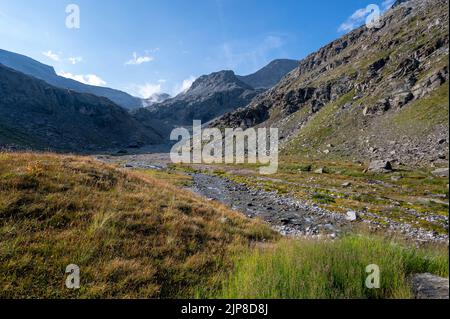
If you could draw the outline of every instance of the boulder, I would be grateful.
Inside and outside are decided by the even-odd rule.
[[[389,161],[379,160],[375,160],[370,163],[368,169],[369,172],[382,173],[387,173],[392,171],[392,166],[390,162]]]
[[[394,96],[392,100],[392,103],[394,107],[401,107],[405,105],[414,99],[414,95],[410,92],[401,92]]]
[[[433,175],[440,177],[449,177],[449,169],[448,167],[446,168],[440,168],[433,171],[432,172]]]
[[[342,185],[343,187],[347,187],[351,186],[351,182],[344,182]]]
[[[314,173],[318,174],[322,174],[325,173],[325,172],[324,168],[319,168],[315,170]]]
[[[418,299],[449,299],[449,279],[433,275],[429,273],[422,274],[417,274],[412,277],[412,286],[415,298]]]

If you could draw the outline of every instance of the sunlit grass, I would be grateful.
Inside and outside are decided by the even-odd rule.
[[[284,240],[274,245],[269,245],[251,251],[237,259],[234,272],[223,280],[223,288],[210,294],[209,297],[232,298],[305,298],[309,299],[324,298],[411,298],[410,274],[428,272],[443,276],[448,277],[448,251],[443,248],[436,248],[418,249],[393,243],[386,239],[374,237],[356,236],[350,236],[336,241],[298,240]],[[374,263],[380,268],[380,289],[368,289],[365,284],[367,276],[366,267]]]
[[[205,201],[189,192],[157,179],[146,172],[120,170],[84,157],[23,153],[0,153],[0,298],[7,298],[161,298],[193,296],[198,286],[213,286],[216,273],[228,271],[232,265],[232,256],[255,241],[270,240],[278,236],[265,225],[246,218],[217,203]],[[81,272],[81,289],[73,291],[65,288],[65,267],[70,264],[79,265]]]

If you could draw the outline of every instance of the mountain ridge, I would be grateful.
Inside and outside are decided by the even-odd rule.
[[[144,126],[135,119],[123,108],[115,104],[106,98],[93,95],[55,87],[42,80],[30,76],[0,64],[0,126],[0,144],[7,145],[17,145],[21,147],[30,147],[34,149],[47,149],[78,152],[109,149],[159,143],[162,138],[156,131]]]
[[[205,123],[227,112],[247,105],[258,95],[277,83],[284,76],[298,65],[298,61],[285,59],[277,59],[252,74],[245,76],[236,75],[234,71],[230,70],[224,70],[211,73],[207,75],[203,75],[196,79],[189,89],[172,98],[161,103],[157,103],[150,106],[149,111],[149,115],[171,124],[178,125],[191,125],[193,120],[200,120]],[[142,116],[144,112],[140,112]]]
[[[284,59],[277,59],[272,61],[268,64],[254,73],[244,76],[236,76],[242,81],[248,84],[252,87],[256,89],[268,89],[274,86],[287,74],[297,67],[299,62],[298,60]]]
[[[0,63],[10,68],[42,80],[54,86],[73,90],[82,93],[88,93],[107,98],[122,107],[129,109],[137,108],[142,106],[141,99],[132,96],[122,91],[106,87],[88,85],[59,75],[55,71],[53,67],[42,63],[24,55],[0,49]]]

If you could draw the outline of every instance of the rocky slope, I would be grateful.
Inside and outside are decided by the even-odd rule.
[[[25,56],[0,49],[0,63],[8,67],[23,73],[40,79],[54,86],[74,90],[83,93],[88,93],[107,98],[122,107],[129,109],[137,108],[142,106],[141,100],[126,93],[121,91],[109,88],[88,85],[63,77],[57,75],[53,67],[44,64]]]
[[[400,1],[382,17],[382,26],[374,30],[363,26],[336,40],[300,61],[299,66],[282,80],[277,86],[256,98],[249,106],[227,114],[211,124],[218,127],[235,127],[270,126],[279,128],[285,154],[303,154],[309,157],[331,157],[335,156],[358,159],[388,159],[399,162],[416,163],[448,163],[448,153],[448,0]]]
[[[160,142],[161,136],[149,127],[145,127],[136,120],[124,109],[116,105],[108,99],[89,94],[80,93],[52,86],[43,81],[6,67],[0,64],[0,145],[16,145],[40,149],[50,149],[76,152],[128,146],[135,146]]]
[[[256,89],[269,89],[276,85],[284,76],[297,67],[299,63],[297,60],[282,59],[278,59],[271,62],[266,66],[254,73],[246,76],[237,76],[240,80]]]

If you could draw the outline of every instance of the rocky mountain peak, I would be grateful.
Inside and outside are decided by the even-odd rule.
[[[299,63],[297,60],[283,59],[276,59],[271,62],[267,65],[261,69],[254,73],[246,76],[238,76],[239,79],[244,82],[256,89],[268,89],[276,85],[286,74],[290,72],[297,67],[298,67]]]
[[[198,94],[204,94],[208,92],[229,90],[238,87],[249,90],[254,90],[251,86],[245,83],[238,79],[233,71],[229,70],[225,70],[223,71],[215,72],[208,75],[204,75],[195,80],[191,87],[186,93],[187,95]]]

